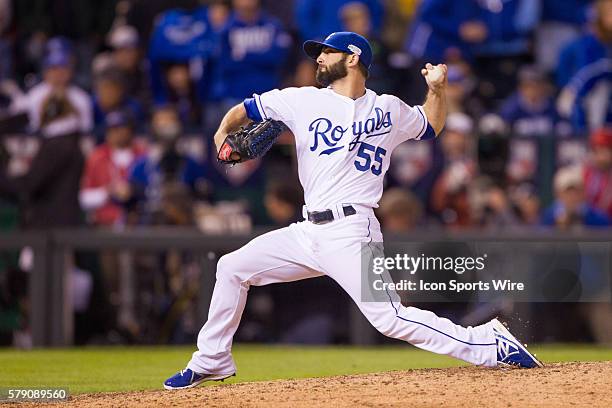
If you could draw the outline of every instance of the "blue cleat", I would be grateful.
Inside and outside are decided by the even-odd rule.
[[[192,388],[206,381],[223,381],[224,379],[235,375],[235,373],[225,374],[203,374],[197,373],[188,368],[179,372],[165,381],[163,385],[166,390],[174,390]]]
[[[530,368],[543,367],[543,364],[522,345],[499,320],[494,319],[490,322],[492,323],[497,347],[497,362],[499,367]]]

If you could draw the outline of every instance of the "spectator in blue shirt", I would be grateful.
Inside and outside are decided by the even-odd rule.
[[[159,16],[151,38],[148,55],[150,63],[151,84],[154,102],[157,105],[172,103],[177,105],[182,122],[189,126],[198,126],[201,116],[199,104],[206,96],[208,92],[207,86],[209,82],[209,65],[210,56],[214,49],[217,36],[214,27],[209,18],[209,8],[201,7],[192,12],[181,10],[170,10]]]
[[[560,169],[555,176],[554,185],[556,200],[553,205],[544,212],[542,219],[542,224],[546,226],[554,226],[560,229],[567,230],[586,227],[606,227],[610,225],[610,221],[606,215],[601,211],[593,207],[586,202],[583,181],[583,173],[581,167],[566,167]]]
[[[281,83],[281,71],[285,62],[291,42],[291,38],[286,32],[280,21],[266,14],[261,8],[259,0],[233,0],[233,12],[230,16],[226,25],[220,34],[218,53],[215,63],[215,78],[212,92],[214,99],[235,101],[279,87]]]
[[[612,0],[598,0],[595,5],[596,18],[591,27],[591,31],[567,45],[560,54],[558,67],[556,75],[557,85],[563,87],[568,84],[572,77],[583,67],[604,58],[612,58]]]
[[[523,55],[529,52],[529,39],[540,18],[540,9],[536,0],[494,0],[492,1],[477,1],[479,8],[478,21],[484,25],[486,34],[484,41],[475,44],[474,52],[478,55],[505,56]]]
[[[486,37],[486,30],[483,24],[476,21],[478,10],[475,4],[472,0],[462,2],[451,0],[424,0],[417,10],[412,27],[408,34],[405,48],[414,58],[427,60],[432,63],[446,62],[450,54],[458,54],[469,59],[471,55],[470,44],[482,42]]]
[[[557,122],[557,116],[553,100],[550,94],[550,87],[546,80],[546,76],[534,66],[524,66],[519,73],[519,84],[517,92],[506,99],[501,108],[500,115],[508,124],[512,134],[515,136],[552,136],[555,132],[555,126]]]
[[[447,61],[450,53],[458,53],[464,58],[470,60],[473,55],[519,55],[528,52],[528,38],[538,19],[539,14],[536,1],[530,0],[498,0],[485,2],[474,0],[457,1],[453,0],[424,0],[417,13],[407,48],[415,57],[430,60],[434,63]]]

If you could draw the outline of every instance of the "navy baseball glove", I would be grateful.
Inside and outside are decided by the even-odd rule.
[[[219,150],[217,158],[221,162],[225,164],[235,164],[263,156],[271,147],[280,134],[286,128],[282,121],[266,120],[261,122],[254,122],[242,127],[237,131],[228,135]],[[236,159],[232,158],[232,153],[238,153],[239,157]]]

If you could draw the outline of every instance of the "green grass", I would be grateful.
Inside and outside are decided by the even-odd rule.
[[[159,389],[163,380],[185,365],[193,349],[189,347],[110,347],[104,348],[46,349],[28,351],[20,351],[7,349],[0,350],[0,387],[69,387],[71,393]],[[238,365],[239,375],[228,382],[236,382],[363,373],[416,368],[459,366],[463,364],[451,358],[418,350],[412,347],[308,347],[236,345],[233,353]],[[532,348],[545,362],[558,361],[593,361],[612,360],[612,349],[581,345],[553,345]]]

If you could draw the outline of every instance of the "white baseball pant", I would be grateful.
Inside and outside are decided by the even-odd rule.
[[[396,301],[368,302],[361,300],[361,242],[382,242],[380,226],[371,208],[354,206],[359,209],[357,214],[337,219],[330,223],[317,225],[307,221],[297,223],[259,236],[240,249],[221,257],[217,265],[216,282],[207,321],[198,334],[197,349],[187,367],[198,373],[228,374],[237,371],[231,353],[233,337],[239,325],[246,302],[249,287],[298,280],[326,275],[335,280],[350,296],[371,324],[384,335],[406,341],[421,349],[454,357],[476,365],[496,366],[496,347],[491,323],[466,328],[455,324],[445,318],[438,317],[432,312],[412,307],[405,307]]]

